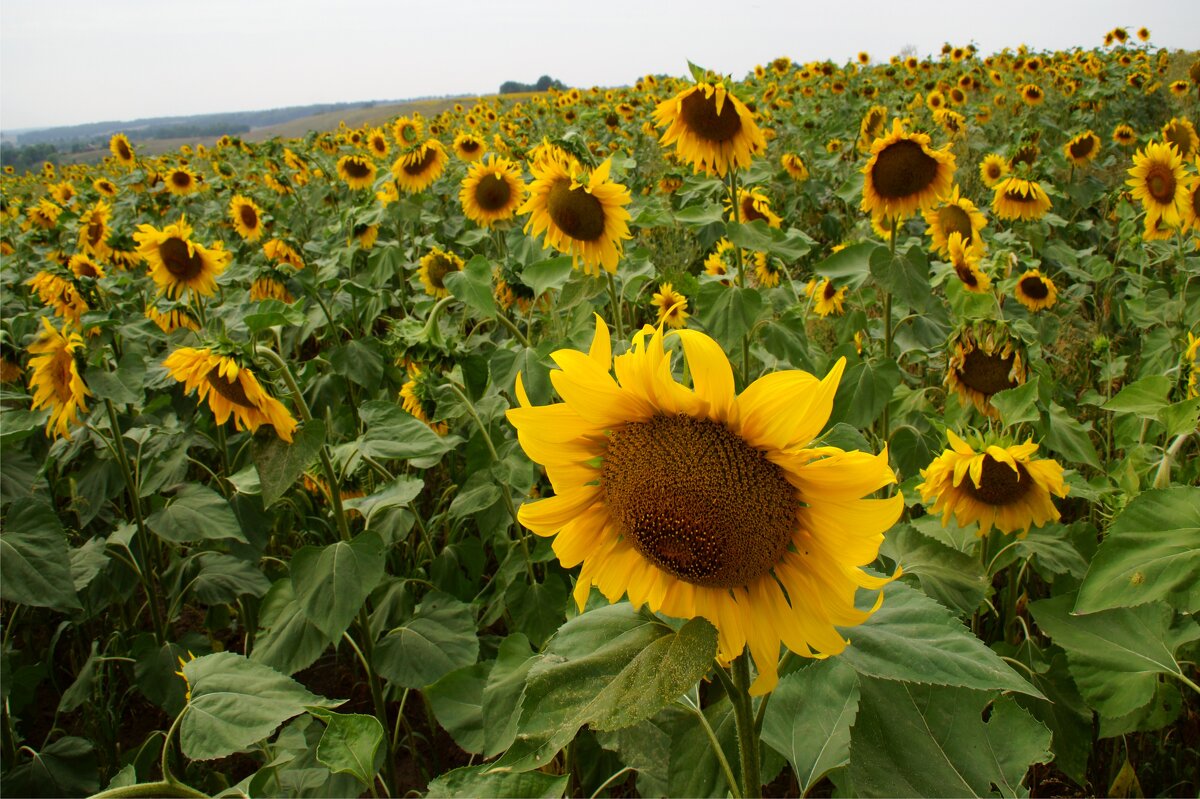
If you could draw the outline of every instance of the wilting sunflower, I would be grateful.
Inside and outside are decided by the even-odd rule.
[[[111,216],[111,207],[101,199],[80,216],[79,223],[78,246],[80,250],[102,260],[107,259],[113,250],[107,243],[111,230],[108,223]]]
[[[124,166],[130,167],[135,164],[135,156],[134,151],[127,137],[123,134],[116,134],[111,137],[109,147],[111,152],[118,162]]]
[[[26,217],[31,225],[45,230],[49,230],[55,227],[63,209],[44,196],[36,205],[31,205],[26,211]]]
[[[1076,166],[1084,166],[1097,157],[1101,144],[1099,137],[1093,131],[1089,130],[1072,138],[1064,147],[1064,154],[1070,163]]]
[[[1051,200],[1038,182],[1011,176],[992,187],[994,192],[992,210],[998,218],[1008,220],[1022,219],[1027,220],[1036,220],[1041,218],[1051,209]]]
[[[781,158],[781,163],[783,167],[794,180],[803,181],[809,179],[809,171],[800,156],[793,153],[785,153]]]
[[[374,162],[365,157],[353,155],[343,155],[337,163],[337,171],[339,178],[345,182],[351,190],[371,189],[375,179],[376,169]]]
[[[698,171],[724,176],[729,169],[749,166],[753,156],[765,152],[766,140],[756,124],[751,111],[721,83],[714,84],[701,82],[658,104],[652,116],[656,127],[666,127],[659,142],[666,148],[674,144],[677,156]]]
[[[486,227],[491,227],[494,223],[511,219],[524,199],[526,187],[519,166],[505,158],[489,155],[486,160],[477,161],[471,166],[462,182],[459,198],[465,215],[477,224]]]
[[[864,180],[861,208],[869,213],[890,216],[908,216],[933,205],[938,199],[951,191],[956,158],[948,149],[934,150],[929,149],[930,136],[920,133],[906,133],[902,121],[895,118],[890,134],[875,140],[871,146],[871,158],[863,168]]]
[[[52,309],[56,315],[77,326],[83,314],[89,311],[89,306],[72,281],[48,271],[41,271],[25,282],[38,296],[42,304]]]
[[[1131,177],[1126,184],[1132,188],[1131,195],[1141,201],[1146,213],[1146,228],[1153,228],[1160,218],[1167,227],[1178,227],[1181,221],[1179,209],[1187,200],[1186,174],[1183,167],[1183,158],[1179,150],[1170,144],[1154,142],[1133,156],[1134,166],[1127,171]]]
[[[262,236],[264,229],[261,210],[253,200],[239,194],[233,197],[230,204],[228,213],[236,231],[245,241],[256,241]]]
[[[138,245],[137,252],[147,264],[152,278],[158,286],[160,294],[164,292],[171,298],[179,297],[186,290],[212,297],[216,291],[215,278],[224,272],[231,259],[231,253],[224,251],[222,242],[218,242],[211,249],[191,240],[192,229],[183,216],[179,221],[160,230],[148,224],[139,225],[134,237]]]
[[[401,388],[400,396],[404,410],[427,425],[439,435],[446,435],[449,429],[446,421],[433,421],[437,405],[434,391],[436,387],[431,379],[432,373],[415,363],[410,363],[407,368],[408,379]]]
[[[757,189],[746,189],[738,188],[738,205],[736,218],[733,207],[727,197],[725,201],[725,207],[730,219],[745,223],[761,220],[765,221],[769,227],[780,228],[782,219],[772,211],[769,199],[766,194]]]
[[[181,328],[196,331],[200,330],[199,322],[185,305],[173,305],[165,311],[160,311],[154,304],[146,306],[145,317],[151,320],[165,333],[169,334]]]
[[[493,294],[500,307],[506,311],[514,307],[522,314],[528,314],[536,298],[533,289],[523,283],[520,278],[510,266],[498,266],[493,269],[494,286]]]
[[[826,317],[832,314],[840,316],[844,311],[843,304],[848,292],[848,287],[837,288],[829,278],[820,280],[813,278],[807,284],[805,290],[806,295],[812,299],[814,310],[822,317]]]
[[[77,354],[82,356],[83,341],[80,335],[71,328],[69,323],[57,330],[44,315],[41,319],[43,330],[37,339],[29,346],[28,351],[33,356],[29,362],[30,375],[29,386],[34,394],[31,406],[33,410],[48,408],[51,412],[45,431],[47,436],[71,439],[69,426],[79,424],[78,411],[88,412],[86,398],[93,396],[80,374]]]
[[[1057,301],[1057,289],[1054,283],[1049,277],[1044,275],[1037,269],[1032,269],[1022,274],[1018,279],[1014,290],[1017,300],[1031,312],[1036,312],[1053,307]]]
[[[1039,447],[1030,440],[1023,444],[1006,446],[981,444],[979,452],[952,431],[946,430],[951,449],[946,450],[921,472],[924,481],[917,486],[925,503],[935,500],[930,512],[943,515],[943,527],[952,515],[960,528],[979,523],[978,535],[982,537],[994,527],[1006,535],[1020,530],[1017,537],[1024,537],[1032,526],[1040,527],[1061,517],[1050,496],[1066,497],[1069,489],[1063,482],[1063,467],[1053,460],[1033,457]]]
[[[169,192],[177,196],[184,196],[189,195],[197,191],[199,187],[199,182],[195,173],[189,168],[185,166],[177,166],[166,171],[163,176],[164,184]]]
[[[994,322],[980,321],[962,328],[954,340],[947,367],[945,382],[949,390],[957,394],[962,405],[972,404],[983,414],[998,418],[998,411],[990,404],[990,398],[998,392],[1020,386],[1026,382],[1028,371],[1020,342],[1012,338],[1004,327]]]
[[[390,150],[389,144],[386,136],[382,130],[378,128],[373,128],[367,135],[366,145],[369,152],[377,158],[384,158],[389,154]]]
[[[400,157],[392,165],[391,172],[399,188],[407,193],[419,193],[429,186],[441,175],[448,161],[448,157],[443,146],[435,139],[430,139]]]
[[[611,603],[627,593],[631,604],[682,619],[703,616],[718,628],[718,658],[727,664],[748,646],[759,673],[750,693],[764,695],[776,686],[780,641],[800,657],[825,657],[843,652],[847,642],[836,628],[860,624],[876,609],[856,609],[857,589],[879,589],[891,578],[870,576],[860,568],[875,560],[883,535],[903,511],[903,498],[862,499],[895,479],[884,452],[878,455],[810,444],[827,421],[844,364],[840,359],[823,380],[799,370],[767,374],[736,395],[730,362],[715,341],[697,331],[677,331],[693,379],[691,389],[673,379],[662,331],[645,328],[634,336],[632,349],[613,360],[607,326],[599,318],[589,353],[561,349],[551,355],[560,368],[550,378],[563,403],[534,408],[518,381],[518,407],[506,413],[526,453],[546,470],[556,496],[522,505],[518,519],[539,536],[555,536],[552,546],[564,567],[583,565],[573,595],[581,611],[594,584]]]
[[[968,242],[964,241],[961,233],[955,231],[950,234],[946,254],[955,272],[967,290],[974,293],[987,293],[991,287],[991,279],[980,267],[984,250],[982,239],[976,238]]]
[[[462,132],[457,135],[452,146],[457,157],[464,162],[471,162],[478,161],[486,153],[486,146],[482,139],[470,133]]]
[[[987,188],[993,188],[1008,175],[1010,168],[1008,160],[1000,155],[993,153],[987,155],[981,163],[979,169],[981,178]]]
[[[615,273],[618,260],[623,250],[623,240],[631,238],[627,223],[631,216],[625,207],[632,199],[626,186],[610,181],[611,159],[606,160],[592,172],[586,183],[574,168],[569,171],[557,160],[549,159],[532,167],[534,180],[529,190],[531,195],[517,211],[521,214],[531,214],[524,228],[536,237],[545,233],[545,245],[571,256],[577,269],[581,261],[585,274],[598,275],[601,267],[610,273]]]
[[[1192,123],[1187,118],[1173,118],[1165,124],[1161,130],[1164,141],[1178,150],[1183,159],[1190,158],[1197,150],[1200,140]]]
[[[688,302],[684,295],[674,290],[671,283],[662,283],[652,298],[652,305],[657,311],[657,317],[656,324],[661,326],[665,323],[669,327],[675,329],[682,328],[690,314],[687,312]]]
[[[927,233],[931,238],[931,249],[944,256],[949,254],[948,236],[956,232],[960,234],[965,244],[969,244],[979,237],[982,230],[987,224],[986,219],[972,201],[960,195],[960,188],[956,185],[950,195],[935,208],[930,208],[923,213],[927,226]]]
[[[255,432],[263,424],[273,425],[277,437],[291,444],[297,423],[285,406],[266,391],[249,368],[241,365],[232,357],[220,354],[208,348],[183,347],[173,351],[162,363],[174,379],[184,383],[186,394],[197,390],[199,403],[206,400],[218,424],[225,424],[233,414],[237,429]]]
[[[421,258],[418,272],[421,281],[429,295],[439,299],[449,296],[449,292],[444,283],[445,276],[451,272],[460,271],[464,264],[463,259],[453,253],[447,252],[435,247],[427,254]]]
[[[276,300],[285,304],[291,304],[295,301],[293,296],[282,281],[274,274],[258,276],[251,285],[249,292],[250,301]]]
[[[1122,123],[1117,125],[1114,129],[1112,137],[1114,142],[1122,146],[1131,146],[1136,142],[1137,138],[1136,132],[1130,125]]]
[[[295,249],[285,242],[277,238],[267,241],[263,246],[263,253],[269,259],[280,264],[286,264],[296,269],[305,269],[305,263],[303,259]]]

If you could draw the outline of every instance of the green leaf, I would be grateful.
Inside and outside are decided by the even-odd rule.
[[[478,656],[479,642],[476,635],[474,614],[470,606],[446,594],[431,591],[418,606],[412,619],[387,633],[375,649],[376,669],[388,680],[405,688],[423,688],[455,670],[474,664]]]
[[[369,526],[374,514],[384,509],[406,506],[419,496],[424,487],[424,482],[421,478],[404,476],[400,476],[368,496],[345,500],[342,505],[347,509],[357,510],[364,516]]]
[[[664,797],[670,795],[669,784],[671,738],[658,722],[667,712],[663,712],[653,719],[619,730],[594,733],[597,741],[603,748],[616,753],[624,764],[638,772],[636,783],[638,795],[645,797]],[[697,758],[690,761],[697,765]]]
[[[36,752],[25,746],[21,756],[28,754],[31,760],[11,768],[4,776],[4,796],[43,797],[90,796],[100,788],[97,761],[92,742],[80,737],[67,736],[58,739]]]
[[[160,537],[171,543],[188,543],[197,541],[221,539],[232,539],[248,544],[230,504],[220,494],[198,483],[189,483],[182,486],[164,508],[154,512],[146,520],[147,526]]]
[[[686,207],[675,213],[675,220],[691,227],[702,227],[709,224],[720,223],[724,218],[724,210],[720,204],[711,203]]]
[[[379,345],[369,340],[352,339],[342,344],[328,349],[325,353],[333,372],[364,388],[372,394],[378,391],[385,371],[384,361]]]
[[[991,396],[990,402],[998,410],[1005,425],[1012,426],[1020,423],[1037,421],[1039,417],[1039,411],[1037,407],[1039,384],[1039,376],[1034,375],[1024,384],[1015,388],[1003,390]]]
[[[21,498],[11,504],[0,533],[0,598],[25,605],[78,610],[81,606],[75,592],[66,537],[56,513],[47,503],[31,498]]]
[[[289,675],[308,667],[319,657],[330,644],[330,639],[317,625],[312,622],[295,596],[290,578],[283,578],[275,582],[264,598],[259,613],[259,630],[255,637],[250,659]]]
[[[720,763],[713,752],[713,745],[705,728],[694,713],[686,712],[677,707],[671,707],[657,716],[655,720],[667,718],[666,728],[671,735],[666,797],[708,797],[712,799],[723,799],[730,796],[732,792]],[[703,709],[703,715],[729,762],[735,780],[740,780],[740,763],[736,754],[738,750],[736,722],[729,699],[723,696]]]
[[[186,662],[183,672],[191,688],[191,698],[186,708],[180,731],[182,753],[191,760],[206,760],[224,757],[244,749],[272,734],[280,724],[312,707],[336,707],[345,700],[332,700],[313,694],[292,679],[266,666],[229,652],[221,652]]]
[[[1056,403],[1051,403],[1048,413],[1042,414],[1043,432],[1043,442],[1046,447],[1062,455],[1072,462],[1090,465],[1098,470],[1102,468],[1095,448],[1088,434],[1088,428],[1070,416],[1064,408]]]
[[[731,243],[743,249],[758,252],[765,252],[788,261],[795,261],[808,253],[812,245],[811,240],[801,232],[794,229],[785,232],[779,229],[769,227],[764,220],[760,219],[747,223],[726,222],[727,237]]]
[[[547,573],[542,583],[531,583],[525,579],[516,580],[506,588],[504,600],[518,630],[525,633],[536,646],[540,646],[556,631],[565,620],[569,591],[566,582],[557,574]]]
[[[903,381],[903,374],[895,360],[860,361],[846,370],[838,387],[830,420],[831,424],[841,422],[859,429],[869,428],[880,415],[892,396],[895,389]]]
[[[1168,396],[1172,387],[1172,382],[1164,375],[1151,375],[1126,386],[1102,406],[1103,409],[1119,413],[1131,413],[1145,419],[1156,419],[1160,411],[1169,404]]]
[[[1070,536],[1071,530],[1078,525],[1087,525],[1087,522],[1077,522],[1070,527],[1052,523],[1039,528],[1034,528],[1023,538],[1017,538],[1015,550],[1019,558],[1032,558],[1036,569],[1045,576],[1047,572],[1054,575],[1068,574],[1076,578],[1082,578],[1088,569],[1088,564],[1074,544]]]
[[[1163,407],[1157,417],[1165,425],[1167,437],[1174,437],[1195,431],[1200,424],[1200,396],[1199,396]]]
[[[762,726],[762,740],[788,759],[799,784],[801,795],[805,795],[826,773],[849,762],[851,729],[858,711],[859,695],[858,678],[854,671],[837,659],[816,662],[801,670],[783,677],[772,693]]]
[[[1067,652],[1069,666],[1081,693],[1091,706],[1107,717],[1123,716],[1149,703],[1154,695],[1158,674],[1183,675],[1182,668],[1173,656],[1174,649],[1183,642],[1200,636],[1200,626],[1188,619],[1178,633],[1171,633],[1172,610],[1160,602],[1129,608],[1119,608],[1083,615],[1071,615],[1076,596],[1068,594],[1028,605],[1039,627]]]
[[[477,797],[504,797],[538,799],[558,799],[566,791],[569,775],[565,774],[557,776],[534,771],[522,773],[493,771],[490,764],[462,767],[442,774],[430,782],[426,795],[426,799],[473,799]]]
[[[1092,561],[1079,591],[1073,613],[1087,613],[1119,607],[1130,607],[1158,600],[1165,601],[1180,611],[1190,613],[1200,610],[1200,487],[1181,486],[1144,492],[1134,499],[1114,520]]]
[[[270,589],[270,583],[254,563],[224,553],[206,552],[197,556],[201,568],[191,587],[199,601],[207,605],[232,603],[242,596],[262,597]]]
[[[489,674],[482,698],[485,745],[484,756],[490,758],[508,748],[515,739],[526,677],[531,667],[541,657],[531,652],[529,640],[523,634],[515,633],[506,637],[500,644],[495,663]]]
[[[960,614],[972,614],[987,595],[990,585],[977,557],[970,556],[922,534],[910,525],[904,525],[889,532],[886,536],[881,552],[898,563],[906,575],[915,575],[925,593]]]
[[[466,518],[472,514],[485,510],[490,507],[502,498],[501,490],[491,472],[487,470],[480,470],[471,474],[465,483],[456,494],[449,508],[450,517],[456,519]]]
[[[276,326],[295,327],[301,327],[306,321],[302,301],[295,304],[286,304],[278,300],[273,299],[259,302],[255,311],[246,314],[243,318],[248,330],[252,334],[259,333]]]
[[[375,716],[360,714],[341,714],[328,711],[316,711],[315,714],[327,724],[316,751],[317,760],[333,773],[349,773],[365,785],[370,785],[383,762],[384,752],[381,748],[385,734],[381,723]]]
[[[535,292],[536,296],[553,289],[561,289],[570,277],[573,269],[572,258],[568,256],[558,256],[526,267],[521,273],[521,281]]]
[[[292,556],[291,577],[294,595],[309,618],[330,640],[337,640],[355,617],[366,598],[382,578],[385,565],[383,541],[375,531],[365,531],[350,541],[341,541],[326,547],[307,546],[300,549]]]
[[[899,300],[911,308],[917,310],[929,310],[933,301],[933,294],[929,279],[929,265],[924,251],[920,246],[914,245],[905,253],[896,253],[894,258],[887,248],[879,247],[870,255],[869,264],[871,274],[883,288],[889,291]]]
[[[1052,736],[1051,748],[1055,755],[1055,765],[1080,785],[1085,785],[1088,759],[1092,748],[1092,713],[1080,695],[1070,674],[1065,655],[1056,648],[1053,656],[1048,662],[1034,642],[1028,639],[1013,655],[1030,669],[1030,680],[1046,696],[1046,700],[1020,695],[1013,696],[1017,702],[1051,730]]]
[[[544,656],[532,666],[528,675],[515,744],[497,764],[523,771],[544,765],[587,724],[598,730],[614,730],[646,720],[675,700],[708,672],[716,652],[716,629],[701,617],[690,620],[678,632],[633,610],[626,602],[589,611],[566,623],[548,645]]]
[[[1040,693],[965,627],[952,612],[915,589],[894,581],[885,587],[883,605],[864,624],[842,630],[851,643],[840,657],[861,675],[905,682],[928,683],[969,688],[1007,690],[1041,697]]]
[[[444,278],[444,283],[449,292],[483,318],[495,316],[496,308],[492,284],[492,267],[487,258],[481,255],[475,255],[462,270],[449,273]]]
[[[374,400],[363,403],[359,410],[361,420],[367,427],[367,431],[360,441],[360,448],[363,453],[378,459],[400,459],[439,458],[463,441],[455,435],[439,436],[424,423],[406,412],[399,404],[390,401]]]
[[[451,736],[461,749],[472,754],[481,754],[485,747],[483,707],[483,695],[493,663],[488,662],[474,664],[451,672],[423,690],[423,694],[430,705],[437,721]]]
[[[850,775],[857,795],[867,797],[1027,797],[1028,789],[1021,784],[1030,764],[1050,762],[1050,732],[1008,697],[996,699],[986,722],[982,716],[990,697],[986,692],[863,679],[858,714],[851,737]]]
[[[700,322],[727,352],[739,350],[742,338],[757,322],[764,310],[764,298],[757,289],[723,286],[718,282],[701,285],[697,315]]]
[[[864,284],[870,275],[872,255],[881,249],[886,253],[886,248],[872,242],[861,242],[847,247],[829,256],[815,265],[814,270],[816,274],[830,279],[840,286],[845,285],[853,289]]]

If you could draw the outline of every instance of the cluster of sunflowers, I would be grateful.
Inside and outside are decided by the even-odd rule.
[[[582,612],[592,591],[677,618],[706,617],[718,630],[718,661],[728,667],[749,650],[757,675],[748,692],[765,695],[779,682],[780,647],[803,657],[837,656],[851,642],[842,631],[868,620],[901,568],[876,571],[885,534],[902,516],[941,515],[943,526],[1021,536],[1062,518],[1058,500],[1088,481],[1039,451],[1045,446],[1068,459],[1095,447],[1081,421],[1112,397],[1124,379],[1111,365],[1083,365],[1104,396],[1083,383],[1047,391],[1055,366],[1026,402],[1073,414],[1087,447],[1037,440],[1039,413],[1011,422],[1012,395],[1035,385],[1035,365],[1087,358],[1070,336],[1123,335],[1111,304],[1137,295],[1138,324],[1178,296],[1180,320],[1197,305],[1190,282],[1200,241],[1200,146],[1194,126],[1200,67],[1136,46],[1122,28],[1107,36],[1116,49],[1034,53],[1023,48],[982,58],[970,47],[949,47],[936,59],[858,57],[847,65],[775,59],[738,83],[697,69],[689,81],[648,75],[632,86],[488,99],[287,141],[221,140],[150,158],[119,134],[100,163],[59,165],[3,178],[4,370],[7,397],[45,415],[45,436],[70,441],[79,428],[120,427],[110,390],[129,350],[158,370],[122,401],[135,412],[181,389],[210,410],[182,414],[188,426],[238,434],[268,428],[288,444],[315,417],[309,403],[330,403],[323,375],[331,363],[356,402],[384,398],[444,437],[478,424],[493,458],[498,452],[476,411],[452,413],[471,380],[467,356],[506,350],[527,368],[484,370],[521,447],[553,494],[519,505],[518,522],[551,542],[561,566],[579,569],[573,597]],[[1181,401],[1197,395],[1200,325],[1175,320],[1146,369],[1168,361]],[[309,489],[332,500],[374,483],[373,462],[347,458],[339,473],[304,474]],[[548,358],[557,366],[536,386],[527,365]],[[324,434],[354,439],[355,411]],[[833,434],[857,426],[853,442]]]

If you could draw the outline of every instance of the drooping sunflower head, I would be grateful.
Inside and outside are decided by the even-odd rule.
[[[1200,140],[1194,127],[1190,120],[1176,117],[1165,123],[1161,131],[1164,141],[1178,151],[1183,159],[1187,159],[1196,153]]]
[[[522,505],[518,519],[538,535],[554,536],[553,549],[566,568],[582,564],[574,595],[581,610],[594,584],[611,603],[627,594],[632,604],[678,618],[705,617],[718,628],[718,658],[727,663],[748,647],[759,672],[750,692],[760,696],[775,687],[781,642],[799,656],[837,655],[848,643],[836,629],[861,623],[874,611],[855,608],[858,588],[877,589],[887,582],[861,570],[876,558],[883,535],[903,510],[902,498],[862,499],[896,479],[883,452],[879,456],[812,444],[827,421],[845,360],[838,361],[824,380],[799,370],[765,375],[736,395],[732,367],[717,343],[699,331],[675,331],[693,377],[691,388],[674,380],[662,330],[645,328],[634,336],[632,349],[614,360],[607,328],[600,319],[588,353],[563,349],[551,355],[560,368],[550,375],[563,404],[533,407],[518,382],[518,406],[507,413],[527,454],[545,468],[555,496]]]
[[[79,424],[79,411],[88,412],[87,397],[93,396],[81,376],[80,367],[84,347],[82,337],[67,322],[61,329],[55,328],[44,315],[41,319],[43,329],[38,338],[29,346],[28,351],[33,357],[29,361],[30,376],[29,385],[34,394],[31,406],[33,410],[48,408],[51,413],[45,429],[47,437],[71,439],[70,427]]]
[[[271,270],[267,273],[259,275],[251,285],[249,292],[249,299],[255,302],[267,300],[275,300],[287,304],[291,304],[295,301],[293,296],[282,279],[282,275]]]
[[[674,289],[671,283],[662,283],[652,298],[652,305],[657,313],[656,325],[661,325],[665,324],[672,329],[682,328],[690,314],[687,312],[688,302],[686,297]]]
[[[77,194],[75,187],[70,181],[62,181],[47,188],[47,193],[59,204],[65,206],[70,204]]]
[[[148,304],[145,309],[145,317],[155,323],[164,333],[169,334],[179,329],[185,329],[199,332],[200,328],[198,320],[194,317],[186,304],[172,304],[164,309],[160,309],[156,304]]]
[[[262,211],[253,200],[243,195],[239,194],[233,197],[230,203],[228,214],[238,235],[248,241],[256,241],[260,239],[265,228],[262,217]]]
[[[419,193],[428,187],[442,174],[448,161],[448,156],[442,144],[437,139],[430,139],[400,156],[392,165],[391,172],[399,188],[406,193]]]
[[[533,167],[534,180],[529,189],[529,197],[517,212],[530,215],[524,231],[532,231],[534,236],[545,234],[545,245],[572,257],[577,268],[581,265],[586,274],[598,275],[601,268],[613,274],[623,249],[623,240],[631,238],[628,226],[630,215],[626,208],[631,200],[630,189],[609,179],[612,162],[609,158],[592,172],[585,182],[583,176],[573,169],[569,171],[556,160],[545,160],[541,168]]]
[[[975,293],[984,293],[991,290],[991,278],[980,268],[984,251],[983,242],[980,237],[965,241],[960,232],[954,231],[949,235],[946,255],[957,276],[968,291]]]
[[[980,413],[997,418],[999,413],[991,404],[990,399],[994,394],[1023,385],[1028,375],[1023,346],[1001,324],[989,321],[978,321],[964,326],[952,340],[945,380],[948,390],[956,393],[962,405],[973,404]]]
[[[197,176],[188,166],[177,166],[166,171],[163,176],[164,185],[169,193],[178,196],[186,196],[199,190],[199,182]]]
[[[692,166],[694,171],[724,176],[730,168],[748,167],[753,157],[766,151],[766,141],[749,109],[721,83],[701,82],[658,104],[652,116],[656,127],[666,127],[659,142],[665,147],[675,146],[675,152],[682,161]]]
[[[420,259],[419,274],[420,279],[427,293],[431,296],[439,299],[449,296],[449,292],[444,282],[446,275],[462,269],[464,264],[463,259],[453,253],[444,251],[436,247]]]
[[[954,233],[959,233],[964,243],[969,245],[975,240],[986,225],[986,218],[968,198],[961,196],[960,188],[956,185],[951,194],[935,207],[925,211],[923,215],[927,225],[927,233],[931,238],[931,248],[943,256],[948,255],[949,236]]]
[[[1063,468],[1054,460],[1033,457],[1039,447],[1030,439],[1023,444],[1003,446],[1003,442],[980,444],[979,452],[952,431],[946,430],[951,449],[946,450],[921,472],[924,481],[917,486],[925,503],[934,502],[930,512],[943,514],[943,526],[952,515],[960,528],[979,524],[978,535],[983,537],[994,527],[1004,534],[1016,533],[1023,538],[1032,526],[1040,527],[1061,517],[1050,496],[1066,497],[1069,489],[1063,482]]]
[[[779,286],[782,279],[786,274],[778,260],[770,257],[767,252],[755,252],[744,256],[749,258],[749,262],[754,266],[754,275],[756,284],[762,288],[774,288]]]
[[[400,394],[403,409],[441,435],[446,435],[449,429],[446,421],[435,421],[437,405],[435,391],[434,371],[422,368],[419,364],[412,362],[407,367],[408,380],[402,386]]]
[[[1053,281],[1037,269],[1031,269],[1022,274],[1017,280],[1014,291],[1017,300],[1032,313],[1053,307],[1057,301],[1057,289]]]
[[[109,146],[111,152],[120,164],[128,167],[132,167],[136,161],[134,151],[127,137],[121,133],[112,135]]]
[[[112,250],[107,242],[111,231],[108,223],[111,218],[111,207],[101,199],[80,216],[79,223],[78,246],[83,252],[103,260],[108,258]]]
[[[44,196],[35,205],[30,205],[26,211],[26,217],[32,226],[46,230],[54,229],[63,209]]]
[[[931,206],[941,197],[950,192],[955,168],[955,157],[948,149],[932,150],[929,146],[930,139],[927,134],[906,132],[900,119],[894,119],[891,133],[874,141],[871,147],[871,158],[863,168],[864,179],[862,209],[870,213],[891,216],[908,216]]]
[[[864,115],[861,121],[857,146],[861,151],[869,152],[872,144],[882,133],[887,120],[888,111],[886,107],[881,105],[874,105]]]
[[[191,240],[192,228],[182,216],[179,221],[160,230],[148,224],[140,224],[134,238],[138,245],[137,252],[147,264],[152,278],[158,286],[160,294],[164,292],[172,299],[187,291],[211,297],[216,291],[216,277],[223,273],[231,259],[231,253],[225,251],[220,241],[211,249]]]
[[[1133,156],[1134,166],[1127,171],[1131,177],[1125,183],[1132,188],[1131,193],[1134,199],[1140,200],[1146,212],[1146,227],[1152,229],[1160,218],[1167,227],[1178,227],[1181,221],[1180,208],[1187,200],[1186,174],[1183,167],[1183,158],[1179,150],[1170,144],[1153,142]]]
[[[163,362],[172,378],[184,384],[186,393],[197,392],[199,402],[207,401],[217,423],[224,425],[232,414],[237,429],[255,432],[263,424],[273,425],[277,437],[291,444],[297,423],[285,406],[262,387],[251,369],[243,365],[235,358],[208,348],[181,347],[172,352]]]
[[[800,156],[794,153],[785,153],[781,158],[781,164],[791,177],[797,181],[803,181],[808,179],[809,175],[809,171]]]
[[[1084,166],[1096,158],[1099,152],[1101,143],[1099,138],[1093,131],[1089,130],[1072,138],[1064,147],[1064,154],[1070,163],[1076,166]]]
[[[55,314],[73,325],[78,325],[83,314],[89,311],[88,304],[73,281],[53,272],[44,270],[39,272],[26,282],[38,297],[42,304],[52,309]]]
[[[992,210],[1000,219],[1011,220],[1017,219],[1028,220],[1036,220],[1042,218],[1050,209],[1052,204],[1050,198],[1038,182],[1011,176],[994,185],[993,192]]]
[[[526,185],[518,166],[506,158],[489,155],[486,160],[480,160],[473,163],[463,181],[459,196],[465,215],[477,224],[486,227],[513,218],[525,197]]]
[[[352,190],[370,189],[374,183],[376,172],[376,167],[373,161],[366,157],[354,155],[343,155],[337,163],[337,172],[339,177]]]
[[[289,244],[278,238],[267,241],[263,246],[263,253],[269,259],[279,264],[286,264],[296,269],[305,269],[305,262],[298,252]]]
[[[475,162],[483,157],[487,149],[483,140],[472,133],[466,132],[461,132],[454,138],[453,147],[456,156],[463,162]]]

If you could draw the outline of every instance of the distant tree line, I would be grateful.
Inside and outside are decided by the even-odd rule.
[[[7,167],[11,166],[18,175],[28,171],[39,171],[43,163],[47,161],[57,164],[59,160],[59,151],[53,144],[45,143],[23,146],[17,145],[7,142],[0,142],[0,165]]]
[[[507,81],[501,84],[499,91],[500,94],[526,93],[533,92],[543,92],[553,88],[564,91],[567,87],[562,82],[547,75],[543,75],[533,84],[526,84],[514,81]]]

